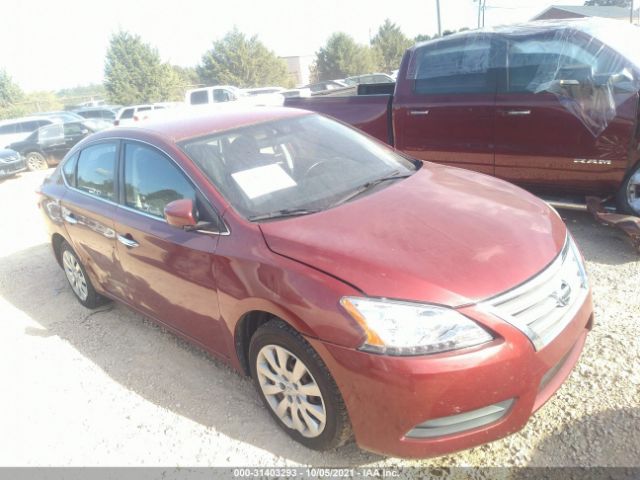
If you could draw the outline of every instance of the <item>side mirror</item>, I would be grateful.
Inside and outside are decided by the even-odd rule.
[[[180,199],[171,202],[166,205],[164,209],[164,214],[168,224],[177,228],[194,227],[197,223],[194,212],[194,207],[192,199]]]

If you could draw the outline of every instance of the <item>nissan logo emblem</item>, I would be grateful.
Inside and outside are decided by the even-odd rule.
[[[559,289],[551,294],[551,298],[555,299],[557,308],[561,308],[566,306],[570,303],[571,299],[571,288],[569,284],[564,280],[562,280]]]

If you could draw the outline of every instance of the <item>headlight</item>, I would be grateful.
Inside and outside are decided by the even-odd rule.
[[[361,349],[372,352],[397,356],[425,355],[458,349],[477,345],[491,341],[493,336],[473,321],[452,309],[436,306],[397,301],[356,297],[343,297],[340,302],[343,307],[360,325],[368,335]]]

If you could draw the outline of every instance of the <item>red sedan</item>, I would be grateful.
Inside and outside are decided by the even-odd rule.
[[[516,432],[559,387],[577,361],[593,319],[591,296],[581,256],[560,217],[541,200],[506,182],[477,173],[413,160],[342,124],[305,111],[279,108],[232,109],[186,117],[151,121],[142,128],[120,129],[94,134],[76,145],[41,189],[40,206],[45,215],[55,255],[79,301],[89,309],[114,298],[195,343],[252,378],[271,416],[292,438],[313,449],[327,449],[341,445],[353,435],[361,448],[402,457],[429,457],[471,447]]]

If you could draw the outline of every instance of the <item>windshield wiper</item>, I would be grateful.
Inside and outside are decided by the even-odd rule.
[[[364,193],[374,187],[384,182],[389,181],[405,178],[412,176],[412,174],[399,174],[396,171],[394,174],[376,179],[368,182],[362,185],[352,192],[347,195],[336,202],[332,204],[332,207],[338,206],[351,200]]]
[[[319,212],[322,209],[311,209],[297,208],[295,209],[283,209],[268,213],[264,214],[256,215],[248,218],[249,221],[257,221],[270,219],[283,218],[289,217],[306,215]]]

